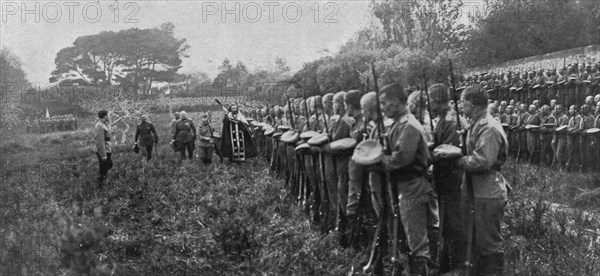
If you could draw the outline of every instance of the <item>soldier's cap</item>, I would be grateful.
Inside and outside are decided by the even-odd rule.
[[[278,128],[278,130],[285,132],[289,130],[290,130],[290,126],[284,125],[280,125],[276,128]]]
[[[361,91],[357,90],[351,90],[346,93],[344,100],[347,104],[355,108],[360,108],[360,104],[362,95]]]
[[[334,93],[329,93],[325,94],[322,98],[322,104],[324,105],[328,104],[332,104],[334,95]]]
[[[389,84],[381,88],[380,93],[380,95],[386,95],[386,97],[399,100],[402,103],[406,103],[408,99],[408,94],[404,90],[401,84],[397,82],[394,83],[390,84]]]
[[[373,91],[371,91],[362,96],[360,100],[360,104],[361,108],[366,109],[371,109],[376,108],[377,98],[376,100],[377,94],[377,93]]]
[[[332,101],[336,103],[340,104],[344,102],[345,96],[347,93],[345,91],[341,91],[334,94],[333,97]]]
[[[97,114],[98,118],[102,119],[103,118],[107,116],[108,115],[108,111],[106,110],[99,110]]]
[[[315,97],[314,95],[313,103],[316,107],[317,108],[321,108],[323,107],[323,103],[322,96],[320,95],[316,95]]]

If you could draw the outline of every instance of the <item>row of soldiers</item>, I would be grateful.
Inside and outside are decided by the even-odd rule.
[[[78,127],[78,121],[77,117],[72,114],[67,114],[63,115],[55,115],[48,118],[44,117],[38,118],[37,117],[30,121],[29,117],[25,119],[26,130],[29,134],[30,132],[41,133],[46,133],[64,131],[76,130]]]
[[[469,76],[461,76],[460,81],[462,87],[474,84],[480,84],[487,91],[491,99],[508,101],[514,99],[523,102],[532,102],[537,99],[542,105],[549,104],[551,99],[556,99],[567,106],[584,104],[585,97],[594,95],[600,93],[600,63],[590,62],[578,64],[564,64],[562,68],[553,68],[524,71],[508,71],[504,73],[488,73],[476,74]]]
[[[509,137],[510,153],[518,160],[548,166],[556,169],[570,171],[591,172],[600,170],[600,94],[596,94],[595,97],[587,96],[582,106],[573,105],[569,106],[562,104],[555,99],[550,100],[549,104],[542,105],[539,101],[535,100],[530,104],[514,101],[516,100],[489,102],[488,110],[503,126]]]
[[[352,90],[301,99],[290,99],[286,105],[252,111],[256,115],[251,122],[257,146],[270,163],[270,169],[285,181],[286,186],[311,219],[324,232],[335,230],[340,233],[340,245],[366,251],[362,269],[382,275],[386,269],[398,274],[406,267],[410,275],[428,275],[433,269],[440,273],[460,273],[471,266],[476,275],[500,275],[504,264],[500,223],[507,194],[507,186],[499,173],[508,153],[507,137],[497,121],[495,131],[482,139],[494,139],[498,144],[483,142],[485,155],[461,156],[458,130],[461,124],[466,130],[471,123],[463,116],[456,116],[456,109],[451,108],[448,89],[444,84],[436,84],[426,90],[409,93],[399,84],[395,83],[382,88],[381,93]],[[489,191],[475,191],[476,197],[483,195],[488,201],[478,203],[474,216],[478,236],[470,236],[466,230],[462,205],[471,202],[462,198],[463,171],[468,169],[479,173],[473,180],[493,182]],[[482,110],[467,104],[463,107],[482,129],[490,130],[496,124],[479,122],[486,119],[487,94],[476,85],[463,92],[463,102],[476,103]],[[468,258],[470,239],[475,239],[474,261]],[[476,136],[472,134],[468,144],[474,149]],[[429,98],[432,115],[423,107]],[[481,161],[492,166],[474,165]],[[479,188],[489,184],[478,183]]]

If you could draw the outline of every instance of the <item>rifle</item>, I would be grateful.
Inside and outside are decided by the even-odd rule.
[[[472,180],[469,173],[465,172],[465,179],[469,201],[468,207],[469,211],[467,226],[468,232],[467,239],[467,252],[465,264],[465,276],[470,276],[473,272],[473,256],[472,256],[474,232],[474,197]],[[449,60],[449,65],[452,88],[452,93],[455,104],[457,120],[457,130],[461,131],[462,129],[459,112],[457,92],[455,86],[455,82],[452,64],[451,60]],[[464,130],[462,134],[461,147],[463,155],[467,155],[467,149],[466,144],[467,132]]]
[[[424,89],[426,96],[427,104],[427,108],[429,115],[430,127],[432,134],[434,131],[433,120],[431,111],[430,100],[428,92],[427,81],[426,73],[424,71],[423,75],[424,85]]]
[[[290,102],[291,98],[288,98],[288,103],[290,114],[290,125],[292,129],[295,129],[294,118],[294,112],[293,101]]]
[[[300,172],[303,176],[300,183],[301,185],[301,191],[302,205],[306,208],[308,208],[308,196],[309,192],[307,182],[307,176],[308,178],[307,171],[300,169],[304,167],[304,156],[301,154],[299,154],[299,159],[302,163],[298,165]],[[310,128],[309,121],[309,117],[310,115],[308,110],[307,99],[304,89],[300,87],[304,101],[305,116],[306,122],[306,127],[305,125],[307,132]]]
[[[567,78],[568,72],[565,70],[567,70],[566,65],[566,58],[563,58],[563,80],[566,84],[567,80]],[[566,103],[567,103],[567,91],[565,90],[566,91],[561,91],[561,102]],[[564,99],[563,97],[564,95]]]

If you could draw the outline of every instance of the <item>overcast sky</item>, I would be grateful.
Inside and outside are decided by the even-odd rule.
[[[226,57],[234,62],[241,61],[252,71],[261,68],[269,68],[277,57],[285,58],[293,71],[300,69],[304,63],[329,54],[324,49],[333,53],[359,30],[370,25],[373,20],[370,10],[370,0],[322,1],[301,0],[292,2],[284,1],[150,1],[143,2],[129,1],[103,1],[95,2],[61,1],[2,1],[2,15],[0,29],[0,44],[21,59],[23,68],[31,82],[45,85],[54,69],[54,58],[60,49],[71,46],[74,40],[79,36],[95,34],[108,30],[116,31],[132,28],[150,28],[159,26],[166,21],[176,24],[175,33],[177,37],[186,39],[191,48],[180,72],[204,71],[212,78],[218,73],[218,67]]]

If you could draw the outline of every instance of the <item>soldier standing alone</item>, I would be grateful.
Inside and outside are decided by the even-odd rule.
[[[158,143],[158,136],[153,124],[149,122],[148,115],[141,115],[141,123],[137,125],[136,130],[135,136],[134,140],[135,144],[142,147],[142,151],[148,161],[151,159],[154,145]]]
[[[187,114],[184,110],[180,112],[181,119],[175,122],[175,127],[173,136],[172,141],[175,145],[176,151],[180,151],[180,162],[184,160],[186,151],[187,151],[190,161],[193,157],[193,152],[195,148],[196,130],[194,124],[191,120],[187,118]]]

